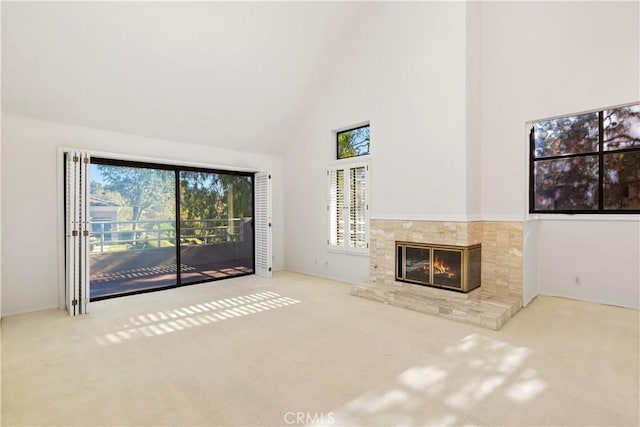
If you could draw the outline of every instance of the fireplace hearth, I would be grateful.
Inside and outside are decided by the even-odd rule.
[[[396,280],[413,284],[447,289],[465,293],[477,288],[481,285],[481,245],[459,246],[397,241],[396,246]]]
[[[497,330],[522,308],[523,224],[514,222],[449,222],[397,219],[372,219],[370,232],[371,240],[370,281],[352,286],[351,295],[444,318]],[[469,249],[478,244],[482,244],[481,253],[471,252],[466,266],[460,270],[467,269],[468,285],[462,284],[458,290],[458,280],[452,286],[442,279],[442,273],[433,278],[431,269],[435,264],[433,249]],[[409,273],[398,264],[398,254],[405,255],[402,245],[418,249],[416,257],[409,251],[410,260]],[[438,271],[455,277],[457,270],[437,265]],[[430,252],[419,252],[428,248]],[[481,278],[482,285],[477,288]],[[466,255],[461,255],[463,261]]]

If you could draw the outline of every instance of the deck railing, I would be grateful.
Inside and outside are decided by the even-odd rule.
[[[176,246],[176,221],[144,220],[142,221],[99,221],[91,222],[91,253],[97,253],[167,247]],[[243,240],[243,228],[245,223],[242,218],[225,219],[186,219],[180,220],[180,245],[214,244],[228,242],[237,242]]]

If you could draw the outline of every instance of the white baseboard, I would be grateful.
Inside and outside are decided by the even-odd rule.
[[[58,305],[49,305],[51,306],[46,306],[26,309],[22,310],[4,312],[2,313],[2,317],[3,319],[7,317],[14,316],[42,311],[55,309],[56,310],[64,311],[65,310],[59,308]]]
[[[317,273],[302,271],[290,268],[283,268],[282,271],[286,271],[298,274],[304,275],[330,280],[347,284],[351,285],[360,284],[360,282],[347,281],[347,280],[340,278],[324,275],[317,274]]]

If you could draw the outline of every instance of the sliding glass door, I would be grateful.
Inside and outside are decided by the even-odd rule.
[[[253,189],[251,176],[233,175],[203,171],[180,171],[180,224],[181,232],[180,259],[182,264],[190,269],[182,273],[181,280],[183,284],[230,277],[253,272],[254,241],[253,236]]]
[[[253,174],[227,172],[97,158],[91,158],[90,174],[90,298],[95,300],[254,273],[253,196]]]

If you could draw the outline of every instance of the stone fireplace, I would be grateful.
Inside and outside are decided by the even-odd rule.
[[[353,286],[351,294],[394,305],[494,329],[498,329],[522,307],[522,262],[523,230],[521,222],[451,222],[392,220],[372,219],[371,224],[370,263],[370,282]],[[435,268],[435,248],[470,248],[480,244],[482,252],[480,266],[481,286],[468,289],[468,293],[452,292],[450,282],[443,282],[450,285],[437,288],[412,283],[410,279],[421,276],[410,276],[408,281],[406,271],[399,276],[396,262],[398,251],[397,242],[418,247],[430,246],[431,252],[413,252],[413,259],[422,258],[423,269],[428,254],[429,268]],[[432,282],[443,283],[441,278],[435,280],[431,271],[427,279]],[[421,279],[425,279],[424,272]]]

